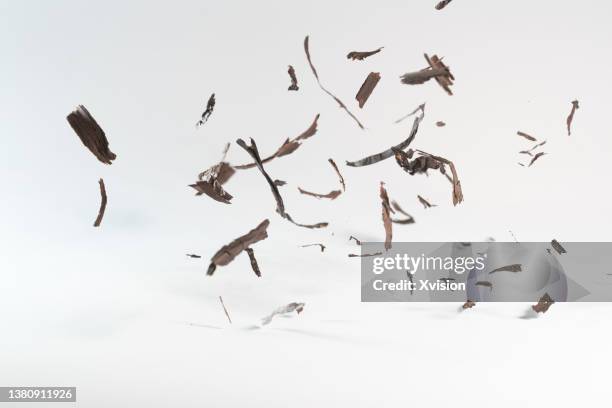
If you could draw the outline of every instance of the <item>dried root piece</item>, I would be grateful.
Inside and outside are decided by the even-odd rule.
[[[380,195],[382,207],[382,218],[385,231],[385,241],[384,246],[387,251],[392,247],[392,223],[390,213],[394,213],[394,210],[390,207],[388,195],[383,182],[380,182]]]
[[[384,47],[381,47],[377,49],[372,51],[360,52],[356,51],[352,51],[347,54],[347,59],[358,60],[362,60],[366,58],[376,54],[380,52]]]
[[[249,257],[251,266],[254,272],[257,277],[261,277],[262,276],[256,259],[255,257],[254,250],[249,247],[245,248],[245,250],[247,253]]]
[[[447,6],[452,0],[443,0],[438,3],[437,4],[435,7],[436,10],[441,10]]]
[[[421,105],[416,109],[422,113],[415,117],[411,131],[407,139],[399,144],[384,151],[364,158],[353,162],[346,162],[347,165],[353,167],[359,167],[371,165],[394,156],[394,150],[403,150],[407,148],[414,139],[417,133],[419,125],[424,117],[424,109],[425,105]]]
[[[554,238],[551,242],[551,244],[553,248],[559,255],[561,255],[567,252],[563,246],[555,239]]]
[[[463,303],[462,309],[469,309],[475,306],[476,303],[473,301],[468,299],[464,304]]]
[[[355,97],[359,104],[359,107],[362,108],[367,101],[374,89],[377,85],[381,78],[380,73],[375,72],[371,72],[367,77],[363,83]]]
[[[304,47],[307,59],[310,67],[316,79],[319,86],[322,90],[336,101],[339,105],[357,124],[362,130],[364,127],[354,114],[350,111],[342,101],[322,85],[317,72],[311,60],[309,48],[309,36],[306,36],[304,42]]]
[[[419,201],[424,207],[425,209],[433,207],[436,207],[437,205],[429,203],[426,199],[419,195],[417,195],[417,197]]]
[[[292,302],[285,306],[276,309],[268,316],[263,318],[261,322],[262,325],[266,325],[270,323],[274,317],[278,315],[282,315],[294,312],[300,314],[303,310],[305,306],[305,303]]]
[[[404,219],[394,219],[390,220],[394,223],[399,224],[411,224],[415,223],[415,219],[409,214],[404,211],[396,201],[392,201],[391,204],[394,210],[406,216],[408,218]]]
[[[309,138],[317,133],[318,120],[321,115],[317,114],[314,119],[310,126],[306,130],[296,137],[292,139],[287,139],[275,153],[261,161],[262,163],[266,163],[276,158],[288,155],[292,153],[298,149],[301,145],[301,141]],[[234,168],[242,170],[252,168],[257,166],[255,162],[243,165],[234,166]]]
[[[228,319],[229,323],[232,324],[232,322],[229,314],[226,307],[225,306],[223,300],[221,296],[219,296],[219,299],[222,306],[225,314]]]
[[[327,247],[322,244],[318,243],[313,243],[315,244],[309,244],[303,245],[300,247],[304,248],[308,247],[319,246],[322,253],[323,252],[324,252],[326,248]]]
[[[251,137],[250,141],[251,143],[249,147],[242,139],[237,139],[237,144],[247,151],[254,161],[256,165],[268,183],[275,199],[277,206],[276,210],[281,216],[297,226],[313,229],[327,227],[329,223],[323,222],[315,224],[302,224],[295,222],[289,214],[285,210],[284,203],[277,186],[265,170],[255,142]]]
[[[575,112],[579,108],[579,104],[578,100],[571,101],[572,105],[571,111],[566,120],[568,135],[569,137],[571,134],[571,126]]]
[[[196,128],[202,125],[207,122],[207,121],[213,112],[216,103],[215,94],[214,92],[209,98],[207,102],[206,110],[202,113],[201,118],[196,124]]]
[[[300,89],[299,88],[295,71],[292,65],[288,65],[288,73],[290,77],[291,83],[291,84],[288,88],[289,91],[297,91]]]
[[[112,164],[112,161],[116,159],[116,155],[109,149],[109,144],[104,132],[86,108],[82,105],[78,105],[76,109],[66,117],[70,125],[82,142],[96,157],[100,161],[105,164]]]
[[[523,271],[522,270],[522,265],[520,264],[513,264],[504,266],[501,267],[493,270],[489,272],[489,274],[493,274],[493,273],[505,271],[510,272],[514,272],[514,273]]]
[[[217,251],[212,258],[207,273],[209,276],[213,275],[218,266],[225,266],[231,262],[244,250],[253,244],[267,238],[267,229],[269,225],[269,220],[265,218],[257,227],[246,234],[234,240]]]
[[[102,221],[105,211],[107,203],[107,195],[104,182],[102,178],[99,179],[99,184],[101,197],[101,201],[98,215],[93,225],[95,227],[99,227]]]
[[[537,313],[543,313],[547,312],[551,305],[555,303],[553,299],[547,294],[549,293],[545,293],[539,300],[537,304],[536,305],[532,305],[532,309]]]

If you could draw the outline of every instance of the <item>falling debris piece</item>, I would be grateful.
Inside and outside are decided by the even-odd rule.
[[[579,104],[578,100],[571,101],[572,105],[571,111],[566,120],[568,135],[569,137],[571,134],[571,126],[575,112],[579,108]]]
[[[198,176],[199,180],[189,186],[197,191],[196,196],[205,194],[217,201],[230,204],[233,196],[225,191],[222,186],[224,184],[235,174],[235,169],[228,163],[224,161],[229,147],[229,142],[225,147],[221,161],[217,164],[202,172]]]
[[[322,194],[310,192],[302,189],[303,188],[298,187],[299,192],[302,194],[318,198],[325,198],[333,200],[337,198],[340,194],[341,196],[341,191],[339,190],[334,190],[326,194]]]
[[[362,60],[376,54],[380,52],[384,47],[381,47],[373,51],[360,52],[356,51],[352,51],[347,54],[347,59],[358,60]]]
[[[254,251],[252,248],[248,247],[244,249],[247,253],[249,257],[251,266],[254,272],[257,277],[261,277],[262,276],[257,261],[255,257]]]
[[[277,186],[283,186],[287,184],[285,181],[276,179],[275,181],[274,179],[274,184]]]
[[[462,305],[462,309],[470,309],[475,306],[476,303],[475,302],[471,300],[468,300]]]
[[[259,170],[265,178],[269,185],[276,201],[277,206],[276,210],[281,216],[297,226],[313,229],[327,227],[329,223],[323,222],[315,224],[302,224],[295,222],[289,214],[285,210],[285,206],[277,186],[265,170],[255,142],[251,137],[249,146],[241,139],[237,139],[237,144],[247,151],[254,161]]]
[[[298,91],[299,89],[296,76],[295,71],[292,65],[288,65],[288,73],[290,77],[291,83],[291,84],[288,88],[289,91]]]
[[[450,71],[449,67],[445,65],[437,55],[433,55],[431,58],[426,54],[423,54],[429,66],[429,67],[417,71],[404,74],[400,77],[402,84],[413,85],[417,85],[422,84],[428,81],[433,77],[443,89],[450,95],[453,95],[449,87],[453,85],[454,77]]]
[[[349,238],[349,241],[354,240],[358,246],[361,246],[362,245],[361,241],[356,238],[355,237],[351,235]]]
[[[327,247],[322,244],[318,243],[313,243],[315,244],[309,244],[303,245],[300,247],[304,248],[308,247],[319,246],[321,250],[321,252],[324,252],[326,248]]]
[[[393,209],[398,212],[404,215],[409,218],[403,219],[394,219],[390,220],[394,223],[399,224],[411,224],[415,223],[415,219],[409,214],[404,211],[396,201],[392,201],[391,204]]]
[[[216,101],[215,97],[215,93],[212,93],[207,102],[206,110],[202,113],[201,118],[196,124],[196,128],[202,125],[207,122],[207,121],[213,112],[215,105]]]
[[[246,234],[234,240],[217,251],[212,258],[207,273],[209,276],[213,275],[218,266],[224,266],[233,261],[235,257],[239,255],[244,250],[253,244],[267,238],[267,229],[269,225],[269,220],[265,218],[257,227]]]
[[[521,131],[517,131],[517,135],[518,135],[528,140],[532,141],[536,141],[537,139],[534,137]]]
[[[339,178],[340,182],[342,186],[342,190],[345,191],[346,191],[345,183],[344,179],[339,170],[336,164],[333,159],[329,158],[328,161],[331,164]]]
[[[553,299],[547,294],[549,293],[545,293],[539,300],[537,304],[536,305],[532,305],[532,309],[537,313],[544,313],[548,310],[551,305],[555,303]]]
[[[436,207],[437,205],[429,203],[428,201],[421,196],[419,195],[417,195],[417,197],[419,201],[424,207],[425,209],[433,207]]]
[[[222,306],[225,314],[228,319],[229,323],[232,324],[232,322],[229,314],[226,307],[225,306],[223,300],[221,296],[219,296],[219,299]]]
[[[561,255],[567,252],[563,246],[555,239],[554,238],[551,242],[552,247],[553,247],[558,254]]]
[[[380,73],[376,72],[371,72],[367,77],[360,88],[355,98],[358,102],[361,109],[367,101],[374,89],[377,85],[381,78]]]
[[[195,254],[186,254],[187,257],[191,258],[195,258],[197,259],[202,258],[202,256]]]
[[[492,284],[491,282],[487,281],[478,281],[474,284],[477,286],[481,286],[490,288],[492,290],[493,285]]]
[[[261,324],[266,325],[270,323],[275,316],[280,315],[284,315],[289,313],[296,312],[299,314],[302,312],[305,306],[305,303],[293,302],[285,306],[281,307],[274,310],[271,314],[266,317],[262,319]]]
[[[399,144],[384,151],[353,162],[346,162],[347,165],[353,167],[359,167],[371,165],[394,156],[394,149],[403,150],[407,148],[414,139],[417,133],[419,125],[424,117],[424,109],[425,105],[423,104],[416,109],[421,111],[421,114],[415,117],[411,131],[407,139]]]
[[[116,155],[109,149],[109,144],[107,139],[105,133],[86,108],[82,105],[78,105],[76,109],[66,117],[70,125],[82,142],[96,157],[100,162],[107,164],[112,164],[112,161],[116,159]]]
[[[440,156],[436,156],[422,151],[418,150],[419,153],[428,157],[436,161],[441,163],[439,169],[441,173],[448,177],[444,168],[443,164],[448,165],[451,171],[452,175],[452,179],[449,179],[453,185],[452,197],[453,205],[455,206],[463,201],[463,195],[460,181],[455,167],[453,162]]]
[[[301,141],[309,138],[317,133],[318,120],[321,115],[317,114],[314,119],[310,126],[306,130],[296,137],[292,139],[287,139],[275,153],[265,159],[261,160],[262,163],[266,163],[271,161],[276,158],[288,155],[292,153],[298,149],[301,145]],[[242,170],[252,168],[257,166],[255,162],[243,165],[234,166],[234,168]]]
[[[415,109],[411,112],[405,115],[394,122],[396,124],[401,122],[407,118],[416,114],[417,112],[422,111],[424,115],[424,108],[425,104],[421,104]]]
[[[101,197],[101,201],[100,205],[99,212],[93,226],[95,227],[99,227],[102,221],[105,211],[107,203],[107,196],[104,182],[102,178],[100,178],[99,181],[99,185]]]
[[[377,253],[367,254],[348,254],[348,257],[370,257],[382,255],[382,252],[375,252]]]
[[[446,123],[442,121],[437,121],[436,124],[437,127],[442,127],[446,126]]]
[[[382,218],[385,231],[385,241],[384,246],[387,251],[392,247],[392,222],[390,217],[390,213],[394,213],[394,210],[390,207],[388,195],[383,182],[380,182],[380,195],[382,207]]]
[[[362,130],[364,127],[354,114],[350,111],[342,101],[322,85],[317,72],[311,60],[309,48],[309,36],[306,36],[304,40],[304,47],[307,59],[310,67],[316,79],[319,86],[322,90],[336,101],[339,105],[357,124]]]
[[[533,157],[528,166],[529,167],[531,167],[536,160],[547,153],[543,152],[539,152]]]
[[[443,0],[438,3],[437,4],[435,7],[436,10],[441,10],[445,8],[452,0]]]
[[[510,264],[512,265],[507,265],[493,270],[489,272],[489,274],[493,274],[493,273],[505,271],[512,272],[521,272],[522,270],[522,265],[520,264]]]

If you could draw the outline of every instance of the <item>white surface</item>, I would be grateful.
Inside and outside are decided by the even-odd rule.
[[[339,406],[574,406],[586,401],[605,406],[607,368],[611,362],[606,321],[611,306],[594,304],[555,304],[547,315],[535,320],[521,320],[527,304],[481,304],[462,314],[454,304],[359,304],[359,261],[345,255],[359,249],[347,241],[351,233],[366,241],[383,239],[378,184],[385,180],[391,197],[416,218],[417,224],[395,229],[395,240],[511,240],[510,228],[519,240],[610,241],[608,166],[612,143],[609,133],[610,4],[602,2],[513,1],[503,2],[455,0],[443,12],[434,10],[434,1],[322,2],[4,2],[0,5],[0,138],[0,177],[2,189],[0,204],[0,385],[77,385],[79,406],[286,407]],[[289,212],[299,223],[330,221],[329,229],[317,231],[296,228],[274,213],[275,204],[263,177],[255,169],[238,173],[226,188],[235,198],[230,207],[199,196],[187,187],[201,171],[217,161],[226,142],[254,136],[264,155],[304,130],[320,112],[319,132],[292,155],[267,165],[271,176],[290,182],[281,189]],[[366,168],[347,168],[343,163],[384,149],[406,138],[412,120],[394,126],[393,121],[427,101],[427,114],[413,146],[452,159],[459,169],[466,202],[453,209],[449,183],[440,175],[409,177],[391,160]],[[270,238],[254,246],[264,278],[255,279],[245,255],[206,279],[207,260],[220,247],[268,217]],[[112,166],[103,166],[82,145],[64,118],[77,104],[84,104],[105,130],[117,159]],[[444,56],[457,79],[452,98],[432,82],[419,86],[401,86],[398,75],[424,67],[423,52]],[[308,33],[313,61],[324,84],[344,100],[369,129],[362,131],[318,88],[305,60],[302,43]],[[515,134],[518,129],[548,141],[545,155],[531,168],[518,167],[518,151],[532,146]],[[326,159],[335,158],[347,182],[347,192],[332,203],[298,195],[296,186],[323,193],[337,187],[337,179]],[[259,331],[249,327],[276,307],[292,301],[306,301],[304,313],[294,319],[278,319]],[[362,111],[353,97],[369,71],[381,72],[382,80]],[[98,177],[105,178],[110,202],[101,229],[92,228],[99,204]],[[211,92],[217,94],[217,106],[209,122],[197,131],[193,128]],[[385,45],[382,53],[359,63],[344,58],[350,50],[370,50]],[[574,98],[580,101],[571,137],[566,137],[565,120]],[[301,91],[288,93],[287,64],[295,66]],[[227,158],[236,165],[250,160],[234,143]],[[222,295],[235,323],[229,328],[217,296]],[[298,245],[322,241],[329,248],[324,254]],[[425,211],[415,198],[419,193],[439,206]],[[183,256],[192,252],[204,255],[200,262]]]

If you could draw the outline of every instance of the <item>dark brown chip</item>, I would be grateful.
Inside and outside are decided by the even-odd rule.
[[[559,255],[566,253],[568,253],[567,252],[563,246],[555,239],[554,238],[551,242],[551,244],[552,246]]]
[[[571,111],[566,120],[568,135],[569,137],[571,134],[571,126],[574,116],[576,110],[579,109],[579,104],[578,100],[571,101],[572,105]]]
[[[112,161],[116,159],[116,155],[109,149],[109,143],[104,132],[86,108],[82,105],[78,105],[76,109],[67,116],[68,122],[81,141],[96,157],[100,161],[105,164],[112,164]]]
[[[429,203],[426,199],[419,195],[417,195],[417,197],[419,201],[424,207],[425,209],[437,206],[437,205]]]
[[[438,3],[437,4],[435,7],[436,10],[441,10],[445,8],[452,0],[443,0]]]
[[[463,304],[462,309],[469,309],[475,306],[476,303],[475,302],[471,300],[468,300]]]
[[[381,47],[373,51],[360,52],[358,51],[352,51],[347,54],[347,59],[358,60],[362,60],[376,54],[380,52],[384,47]]]
[[[342,190],[345,191],[346,191],[345,183],[344,179],[339,170],[336,164],[333,159],[329,158],[328,161],[331,164],[339,178],[340,182],[342,186]]]
[[[95,227],[99,227],[102,221],[105,211],[107,203],[107,196],[104,182],[102,178],[100,178],[99,181],[99,185],[101,197],[101,201],[100,205],[99,212],[93,226]]]
[[[202,125],[207,122],[207,121],[213,112],[215,105],[216,101],[215,97],[215,93],[212,93],[207,102],[206,110],[202,113],[201,118],[196,124],[196,128]]]
[[[493,273],[505,271],[510,272],[514,272],[514,273],[523,271],[522,270],[522,265],[520,264],[513,264],[504,266],[501,267],[493,270],[489,272],[489,274],[493,274]]]
[[[537,304],[536,305],[532,305],[532,309],[537,313],[543,313],[547,312],[551,305],[555,303],[553,299],[547,294],[549,293],[545,293],[539,300]]]
[[[390,207],[388,195],[383,182],[380,182],[380,190],[379,194],[381,199],[382,209],[382,218],[385,231],[385,241],[384,246],[387,251],[392,247],[392,223],[391,219],[390,214],[395,212]]]
[[[194,258],[198,259],[202,257],[201,256],[196,254],[186,254],[186,256],[190,258]]]
[[[545,152],[539,152],[533,157],[528,166],[529,167],[531,167],[537,159],[546,154]]]
[[[245,250],[249,256],[250,262],[252,269],[257,277],[261,277],[262,276],[256,259],[255,256],[253,248],[247,247]]]
[[[292,65],[288,65],[288,73],[290,77],[291,81],[291,85],[288,88],[289,91],[297,91],[300,89],[299,88],[295,71]]]
[[[309,49],[309,36],[306,36],[304,42],[304,48],[309,65],[316,79],[319,86],[322,90],[336,101],[339,105],[357,124],[362,130],[364,127],[354,114],[350,111],[342,101],[322,85],[315,67],[312,62]]]
[[[517,131],[517,135],[518,135],[528,140],[532,141],[536,141],[537,139],[534,137],[521,131]]]
[[[381,78],[380,73],[375,72],[371,72],[364,81],[355,97],[358,102],[360,108],[362,108],[367,101],[374,89],[377,85]]]
[[[213,275],[218,266],[225,266],[234,260],[241,252],[255,243],[267,238],[267,229],[269,225],[269,220],[265,219],[255,228],[244,235],[239,237],[223,247],[214,254],[211,260],[207,273],[209,276]]]

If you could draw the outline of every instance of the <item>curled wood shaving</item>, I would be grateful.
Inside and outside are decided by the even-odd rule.
[[[364,127],[354,114],[350,111],[342,101],[322,85],[318,75],[317,71],[312,62],[309,49],[309,36],[306,36],[304,40],[304,48],[309,65],[316,79],[319,86],[322,90],[336,101],[339,105],[357,124],[362,130]]]
[[[436,10],[441,10],[447,6],[452,0],[443,0],[438,3],[437,4],[435,7]]]
[[[297,91],[300,89],[299,88],[295,71],[292,65],[288,65],[288,73],[290,77],[291,83],[291,84],[288,88],[289,91]]]
[[[198,259],[202,257],[201,256],[196,254],[186,254],[186,256],[190,258],[194,258]]]
[[[67,116],[67,120],[81,141],[96,157],[99,161],[105,164],[112,164],[112,161],[116,159],[116,155],[109,149],[109,143],[104,132],[86,108],[82,105],[78,105],[76,109]]]
[[[367,101],[374,89],[377,85],[381,78],[380,73],[376,72],[371,72],[364,81],[359,90],[355,98],[358,102],[360,108],[362,108]]]
[[[446,123],[442,121],[437,121],[436,124],[437,127],[442,127],[446,126]]]
[[[547,153],[543,152],[539,152],[533,157],[528,166],[529,167],[531,167],[534,163],[539,158]]]
[[[360,52],[356,51],[352,51],[347,54],[347,59],[358,60],[362,60],[366,58],[376,54],[380,52],[384,47],[380,47],[377,49],[372,51]]]
[[[374,164],[393,156],[394,154],[394,149],[403,150],[407,148],[414,139],[417,133],[419,125],[424,117],[424,109],[425,105],[423,104],[416,109],[422,113],[415,118],[408,138],[399,144],[384,151],[353,162],[346,162],[347,165],[353,167],[360,167]]]
[[[521,131],[517,131],[517,135],[521,136],[530,141],[535,141],[538,140],[534,137]]]
[[[342,186],[342,190],[345,191],[346,191],[344,178],[343,177],[340,172],[336,164],[333,159],[329,158],[328,161],[332,166],[339,178],[340,182]]]
[[[262,276],[257,261],[255,257],[254,251],[252,248],[248,247],[244,249],[248,254],[251,266],[254,272],[257,277],[261,277]]]
[[[451,171],[452,175],[452,179],[451,181],[453,185],[452,197],[453,205],[455,206],[463,201],[463,195],[460,181],[455,166],[453,162],[440,156],[436,156],[419,150],[419,153],[426,155],[444,164],[448,165]],[[446,175],[442,165],[441,172]]]
[[[225,266],[231,262],[244,250],[253,244],[267,238],[267,229],[269,225],[269,220],[265,219],[255,228],[244,235],[237,238],[230,243],[224,246],[215,253],[211,259],[211,262],[207,271],[207,275],[212,276],[218,266]]]
[[[317,114],[314,119],[310,126],[306,130],[296,137],[292,139],[287,139],[275,153],[260,162],[265,163],[272,161],[273,159],[291,154],[301,146],[302,141],[307,139],[317,133],[318,120],[321,114]],[[258,166],[255,162],[243,165],[234,166],[234,168],[242,170],[252,168]]]
[[[96,219],[93,225],[95,227],[99,227],[102,221],[105,211],[107,203],[107,196],[104,182],[102,178],[100,178],[99,181],[99,185],[101,197],[101,201],[99,211]]]
[[[563,246],[555,239],[554,238],[551,242],[551,244],[553,248],[559,255],[561,255],[567,252]]]
[[[392,201],[391,204],[394,210],[406,216],[408,218],[404,219],[394,219],[390,220],[394,223],[399,224],[411,224],[415,223],[415,219],[409,214],[404,211],[396,201]]]
[[[566,120],[568,135],[569,137],[571,134],[571,126],[574,116],[576,110],[579,109],[579,104],[578,100],[571,101],[572,105],[571,111]]]

